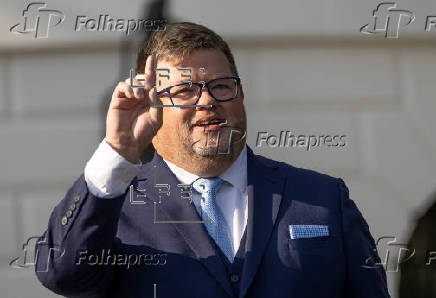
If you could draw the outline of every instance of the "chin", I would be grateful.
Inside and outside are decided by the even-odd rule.
[[[225,158],[226,159],[230,158],[231,159],[235,152],[239,152],[238,150],[240,146],[245,138],[245,134],[239,129],[234,128],[230,127],[223,127],[218,130],[204,132],[200,135],[196,135],[191,138],[192,142],[190,142],[192,151],[201,156],[208,157],[216,157],[221,159]]]
[[[234,154],[233,153],[234,151],[232,147],[230,151],[224,152],[220,152],[217,147],[205,147],[195,146],[195,143],[192,149],[193,153],[200,157],[206,157],[204,158],[214,159],[225,160],[232,159]]]

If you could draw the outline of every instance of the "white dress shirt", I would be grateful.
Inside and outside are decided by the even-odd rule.
[[[86,165],[84,175],[87,185],[91,193],[97,197],[102,198],[114,198],[124,193],[140,170],[141,164],[134,164],[121,157],[104,139]],[[224,172],[219,177],[225,181],[216,196],[216,201],[218,206],[221,210],[230,230],[232,237],[233,247],[235,256],[238,249],[245,229],[247,224],[248,204],[247,183],[247,150],[245,145],[240,154],[233,164]],[[187,171],[164,159],[169,168],[180,182],[184,184],[190,184],[200,177]],[[192,195],[193,202],[200,214],[201,207],[200,202],[201,195],[193,190]]]

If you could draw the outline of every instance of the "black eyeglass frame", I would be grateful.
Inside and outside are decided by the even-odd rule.
[[[212,93],[209,88],[209,85],[215,81],[225,79],[234,79],[236,83],[236,87],[238,87],[241,85],[241,78],[234,76],[225,77],[217,78],[207,81],[208,82],[202,81],[198,82],[186,81],[176,85],[170,86],[161,90],[155,93],[157,97],[164,93],[168,93],[172,105],[165,105],[163,106],[186,107],[210,107],[210,105],[196,105],[201,97],[203,90],[203,88],[207,88],[209,93],[215,101],[222,102],[230,101],[238,97],[239,93],[237,88],[235,96],[231,98],[227,99],[217,99]],[[178,86],[182,86],[184,85],[196,85],[200,87],[200,91],[194,105],[175,105],[171,96],[171,89]]]

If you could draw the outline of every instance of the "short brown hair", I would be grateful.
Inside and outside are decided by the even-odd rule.
[[[231,69],[234,75],[238,76],[238,74],[233,55],[227,43],[216,33],[205,26],[189,22],[182,22],[167,25],[165,30],[160,30],[154,31],[139,52],[137,58],[137,62],[136,73],[142,73],[145,66],[146,58],[155,51],[157,56],[172,61],[179,62],[196,50],[201,49],[214,49],[221,50],[229,61]]]

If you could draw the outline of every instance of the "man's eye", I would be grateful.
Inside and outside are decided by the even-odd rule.
[[[220,84],[213,86],[213,89],[222,90],[226,90],[232,88],[228,85],[223,84]]]
[[[176,90],[175,89],[172,93],[172,95],[177,96],[186,96],[190,95],[194,92],[192,88],[186,87],[188,88],[180,88]]]

